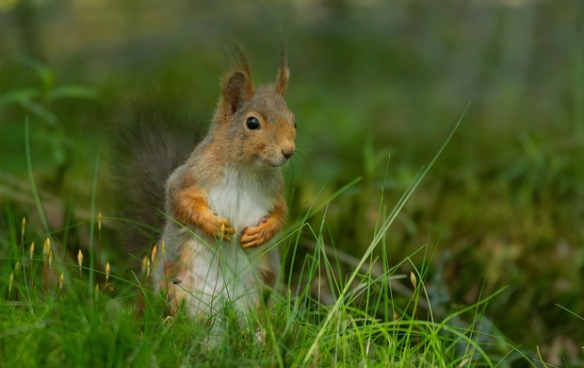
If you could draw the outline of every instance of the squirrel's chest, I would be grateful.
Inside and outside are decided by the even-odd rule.
[[[258,177],[250,173],[244,173],[234,170],[227,169],[222,181],[208,189],[209,201],[209,206],[216,214],[229,220],[232,226],[236,232],[240,232],[245,227],[257,225],[261,218],[267,215],[272,206],[265,190]]]

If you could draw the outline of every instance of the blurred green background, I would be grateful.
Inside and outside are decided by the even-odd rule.
[[[290,181],[292,218],[302,217],[317,196],[322,199],[359,175],[364,179],[331,204],[327,213],[328,243],[358,258],[372,239],[381,196],[389,211],[443,142],[470,101],[470,108],[452,141],[387,234],[387,253],[398,263],[424,245],[436,250],[427,280],[432,304],[446,311],[477,301],[482,287],[486,295],[507,284],[511,287],[491,304],[487,312],[492,324],[525,350],[534,351],[538,345],[549,361],[556,361],[562,352],[573,362],[582,351],[584,322],[555,304],[584,316],[584,2],[577,0],[554,1],[522,0],[425,1],[411,0],[300,0],[288,2],[188,1],[98,1],[0,0],[0,199],[4,213],[25,214],[35,225],[36,212],[27,175],[24,120],[29,119],[32,164],[52,229],[89,218],[95,166],[99,163],[97,205],[107,217],[115,208],[107,185],[109,178],[104,156],[111,128],[121,105],[130,99],[161,94],[197,115],[202,122],[209,121],[219,94],[218,79],[228,66],[224,53],[226,37],[240,44],[247,54],[256,85],[272,81],[278,65],[281,40],[286,44],[292,76],[286,98],[298,121],[298,169]],[[81,227],[72,240],[82,245],[88,238]],[[422,252],[411,257],[415,265],[422,261]]]

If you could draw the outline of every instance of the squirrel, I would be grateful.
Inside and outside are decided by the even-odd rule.
[[[283,97],[288,84],[289,70],[285,52],[282,52],[280,66],[273,84],[254,87],[246,58],[240,50],[236,50],[236,60],[232,68],[221,80],[221,95],[206,136],[187,156],[183,149],[193,137],[171,137],[178,133],[165,131],[165,122],[177,118],[171,114],[156,110],[137,116],[139,128],[118,138],[124,154],[133,156],[118,165],[118,172],[123,174],[119,181],[131,180],[142,189],[124,194],[129,215],[138,221],[144,221],[152,228],[162,228],[162,234],[157,245],[158,260],[154,280],[154,289],[166,295],[170,316],[175,315],[182,304],[192,316],[201,318],[222,309],[226,301],[232,302],[239,311],[264,306],[266,291],[276,290],[280,275],[280,255],[272,239],[282,231],[287,213],[287,205],[284,194],[284,180],[281,168],[290,161],[295,152],[296,122]],[[132,241],[147,242],[149,236],[137,234]],[[172,146],[177,139],[180,143],[175,153]],[[165,211],[163,216],[156,216],[157,209]],[[137,148],[127,142],[139,141]],[[143,213],[146,204],[151,208]]]

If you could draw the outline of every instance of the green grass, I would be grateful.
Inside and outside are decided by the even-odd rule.
[[[207,349],[205,343],[207,324],[182,314],[165,321],[164,297],[151,293],[146,273],[127,280],[110,274],[106,284],[104,270],[93,270],[83,266],[82,274],[75,263],[49,261],[47,251],[37,246],[33,258],[29,257],[29,237],[24,233],[24,248],[19,240],[12,246],[23,256],[3,260],[2,276],[11,270],[14,277],[11,284],[2,281],[0,293],[4,296],[0,302],[0,352],[5,366],[108,366],[145,365],[176,366],[182,364],[217,366],[329,366],[336,364],[343,366],[436,366],[445,367],[468,366],[509,366],[513,360],[522,359],[521,355],[483,316],[491,299],[504,290],[483,298],[477,303],[449,315],[435,315],[423,279],[427,265],[423,265],[409,276],[395,273],[399,265],[392,265],[385,256],[375,260],[365,257],[349,281],[339,274],[340,260],[327,254],[321,232],[304,223],[303,227],[314,236],[315,248],[301,263],[301,286],[294,292],[289,291],[275,297],[274,304],[263,312],[250,312],[245,323],[239,320],[227,306],[218,321],[226,327],[215,348]],[[316,299],[320,293],[334,295],[337,301],[332,305],[324,305]],[[401,288],[412,292],[408,295],[396,296],[392,286],[402,282]],[[258,328],[262,329],[265,341],[261,343],[254,337]],[[291,252],[299,243],[290,241]],[[62,272],[64,281],[62,287],[58,280]],[[5,266],[19,263],[14,269]],[[94,275],[96,283],[91,282],[90,274]],[[381,271],[372,272],[380,264]]]
[[[288,229],[279,244],[286,252],[288,286],[274,296],[273,304],[260,311],[249,311],[243,318],[228,305],[213,320],[222,325],[222,334],[207,345],[210,320],[193,320],[183,311],[173,318],[165,318],[165,299],[163,295],[154,295],[150,287],[151,268],[159,259],[152,253],[144,264],[141,273],[127,272],[125,277],[110,273],[110,265],[116,268],[116,260],[101,261],[102,222],[115,220],[95,214],[95,195],[92,200],[90,223],[69,224],[70,228],[89,227],[89,254],[73,259],[63,247],[67,231],[48,232],[47,237],[28,233],[25,218],[20,222],[8,211],[10,233],[3,240],[9,244],[10,251],[4,253],[0,269],[0,352],[5,366],[178,366],[182,364],[202,366],[426,366],[430,367],[495,366],[511,366],[514,361],[535,364],[504,337],[485,315],[490,303],[506,292],[504,288],[488,295],[480,295],[477,302],[448,313],[434,307],[426,282],[435,249],[426,244],[414,252],[423,255],[423,262],[415,263],[412,254],[400,262],[390,260],[385,246],[386,234],[402,209],[452,137],[460,121],[428,167],[421,171],[391,211],[387,213],[382,189],[380,195],[377,225],[368,248],[360,258],[351,257],[329,244],[326,221],[328,208],[337,198],[345,195],[360,179],[354,180],[331,195],[314,204],[308,212]],[[49,229],[34,179],[26,122],[27,154],[31,184],[43,227]],[[399,274],[399,268],[408,262],[412,270],[410,274]],[[317,228],[308,220],[320,213],[322,217]],[[97,185],[99,159],[95,163],[94,189]],[[301,250],[301,239],[310,249]],[[349,274],[341,271],[348,266],[353,270]],[[301,253],[304,259],[295,259]]]

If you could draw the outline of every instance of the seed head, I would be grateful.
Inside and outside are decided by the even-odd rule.
[[[82,268],[83,258],[83,254],[81,250],[82,249],[79,249],[77,257],[77,260],[79,268],[80,277],[82,277]]]
[[[148,260],[149,262],[148,256],[144,256],[142,262],[142,275],[146,274],[147,270],[147,266]]]
[[[410,274],[410,280],[414,288],[414,290],[417,286],[417,279],[414,273],[412,271]]]
[[[152,263],[154,263],[156,258],[157,252],[157,247],[158,246],[154,245],[151,253],[151,259]]]
[[[50,239],[47,237],[43,245],[43,261],[47,262],[46,261],[48,257],[51,245]]]
[[[110,270],[110,266],[109,262],[107,262],[105,268],[105,275],[106,279],[105,280],[106,284],[107,284],[109,280]]]
[[[60,290],[62,290],[64,285],[64,274],[62,271],[59,277],[58,284],[59,291]]]
[[[82,267],[83,259],[83,254],[81,250],[82,249],[79,249],[77,257],[78,264],[80,268]]]
[[[30,258],[31,262],[32,262],[34,255],[34,253],[35,245],[33,241],[30,246]]]

